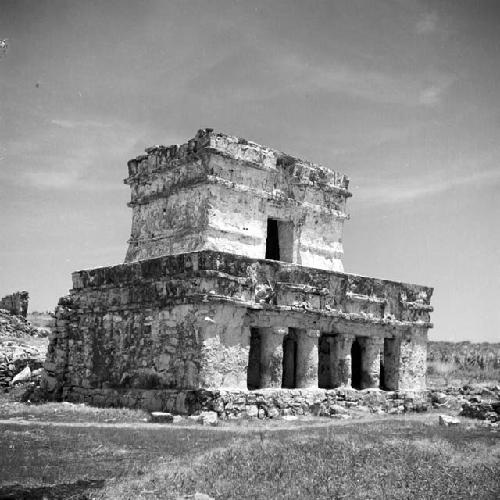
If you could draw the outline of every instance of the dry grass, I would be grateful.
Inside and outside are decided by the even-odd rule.
[[[200,491],[219,499],[309,498],[314,499],[346,498],[353,499],[380,498],[492,498],[498,498],[500,487],[497,473],[500,448],[497,438],[483,431],[467,431],[463,429],[445,429],[420,423],[389,420],[383,423],[350,424],[346,426],[270,433],[264,432],[235,441],[225,449],[208,452],[190,461],[180,460],[157,465],[147,476],[126,481],[113,481],[100,492],[99,498],[120,499],[173,498],[180,494],[189,494]]]
[[[144,422],[150,420],[150,414],[143,410],[138,410],[123,408],[101,408],[89,406],[84,404],[60,403],[29,404],[9,401],[7,398],[0,398],[0,419],[7,419],[16,418],[38,420],[53,422],[64,422],[83,423],[87,422],[98,423],[127,422]]]
[[[128,428],[99,428],[83,423],[73,427],[7,424],[0,435],[0,498],[23,498],[34,498],[45,493],[50,498],[83,498],[140,499],[169,498],[200,491],[220,499],[299,498],[497,498],[500,491],[498,464],[500,449],[498,434],[486,429],[446,428],[438,427],[436,414],[406,419],[402,417],[337,423],[324,419],[301,422],[303,427],[282,427],[257,421],[248,426],[225,424],[222,428],[154,426],[128,424]],[[15,483],[24,487],[15,489]]]

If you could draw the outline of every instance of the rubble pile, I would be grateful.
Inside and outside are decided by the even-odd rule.
[[[0,387],[5,388],[10,386],[18,382],[24,382],[35,378],[40,378],[47,348],[47,344],[42,337],[47,337],[46,329],[40,329],[32,326],[23,316],[14,314],[4,309],[0,309]],[[30,342],[26,337],[37,339]]]
[[[464,403],[462,409],[461,416],[483,420],[487,420],[491,422],[500,422],[500,400],[482,400],[479,396]]]
[[[32,326],[23,316],[12,314],[8,311],[4,309],[0,309],[0,337],[10,336],[10,337],[39,336],[46,336],[46,334],[41,334],[38,328]]]
[[[25,343],[14,340],[0,340],[0,387],[7,387],[11,385],[16,381],[23,382],[34,377],[40,377],[41,373],[40,369],[43,367],[46,351],[46,345],[32,346]],[[26,367],[29,367],[29,377],[23,377],[15,379],[24,369],[27,374]]]

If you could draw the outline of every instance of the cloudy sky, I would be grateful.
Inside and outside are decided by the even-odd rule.
[[[132,214],[127,207],[126,161],[149,145],[183,143],[201,127],[210,127],[280,149],[347,174],[351,180],[350,214],[344,234],[345,271],[435,286],[432,339],[500,341],[500,2],[493,0],[406,1],[402,0],[357,1],[147,0],[70,1],[46,0],[0,0],[0,39],[8,39],[8,50],[0,53],[0,295],[22,288],[31,291],[30,310],[53,309],[59,297],[68,293],[71,271],[123,262]]]

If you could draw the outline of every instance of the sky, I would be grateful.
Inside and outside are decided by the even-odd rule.
[[[69,293],[72,271],[123,262],[130,230],[129,188],[121,182],[126,175],[126,162],[150,145],[183,143],[201,128],[209,127],[275,148],[346,174],[351,180],[350,219],[346,222],[344,236],[344,265],[347,272],[434,286],[431,340],[500,341],[500,2],[493,0],[408,1],[404,0],[276,0],[272,1],[232,0],[105,0],[0,0],[0,40],[7,40],[7,49],[0,52],[0,296],[22,288],[30,292],[30,310],[53,310],[59,297]]]

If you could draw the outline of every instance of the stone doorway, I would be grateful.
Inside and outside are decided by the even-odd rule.
[[[352,380],[351,384],[354,389],[362,389],[362,349],[361,344],[356,337],[352,343],[351,352],[351,360]]]
[[[296,371],[297,361],[297,340],[295,335],[292,331],[287,335],[285,337],[283,343],[283,371],[282,388],[295,388],[297,377]]]
[[[280,260],[280,248],[279,244],[278,223],[277,219],[268,219],[267,222],[266,252],[265,259]]]
[[[293,223],[289,221],[286,221],[269,218],[267,221],[266,248],[265,258],[267,259],[278,260],[286,262],[293,262],[294,230]]]
[[[248,365],[247,374],[247,386],[248,390],[254,390],[260,388],[260,358],[261,342],[260,333],[258,328],[251,328],[249,351]]]

